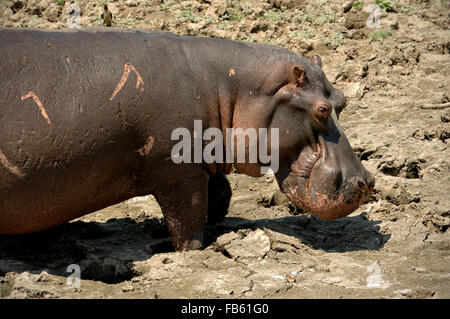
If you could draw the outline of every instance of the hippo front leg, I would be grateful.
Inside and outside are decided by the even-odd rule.
[[[167,224],[174,248],[178,251],[183,251],[199,249],[202,247],[203,227],[207,216],[208,190],[208,181],[203,177],[188,179],[174,185],[169,191],[156,193],[155,197],[159,204]]]

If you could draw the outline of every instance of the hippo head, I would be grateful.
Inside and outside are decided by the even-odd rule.
[[[258,117],[266,118],[265,122],[270,123],[269,128],[279,128],[279,168],[274,174],[281,189],[294,205],[323,219],[334,219],[346,216],[358,208],[370,195],[373,190],[375,181],[373,175],[365,169],[353,151],[338,121],[339,115],[345,106],[346,100],[342,92],[332,86],[324,74],[320,57],[314,56],[309,60],[304,58],[279,68],[280,72],[264,83],[263,87],[268,88],[264,103],[269,106],[258,112]],[[247,166],[237,169],[255,177],[256,172]],[[271,141],[273,151],[274,142]]]

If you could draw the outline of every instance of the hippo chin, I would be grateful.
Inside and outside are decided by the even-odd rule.
[[[73,31],[46,31],[0,28],[0,192],[0,234],[22,234],[44,230],[133,197],[152,194],[160,205],[176,250],[199,249],[202,245],[202,231],[205,221],[216,223],[226,215],[232,190],[226,176],[234,165],[240,172],[253,176],[261,176],[263,165],[273,167],[278,185],[295,205],[324,219],[340,218],[352,212],[373,192],[374,179],[357,158],[337,120],[345,105],[345,96],[330,84],[322,70],[321,57],[306,58],[282,48],[266,45],[200,37],[182,37],[167,33],[114,29],[84,29]],[[185,148],[176,161],[172,155],[177,143],[173,138],[175,132],[193,135],[193,149],[231,129],[279,132],[263,140],[260,135],[253,140],[245,138],[245,159],[253,158],[248,154],[254,144],[270,146],[270,160],[240,161],[229,139],[215,139],[215,155],[222,154],[226,161],[210,161],[195,155],[193,162],[179,160],[191,151]],[[191,134],[199,124],[211,135]]]

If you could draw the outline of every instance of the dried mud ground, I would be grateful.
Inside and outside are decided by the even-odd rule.
[[[0,297],[8,298],[450,298],[450,185],[448,140],[450,129],[450,62],[449,1],[390,1],[390,7],[380,15],[381,28],[372,29],[364,25],[369,13],[352,6],[352,1],[213,1],[110,1],[115,26],[169,31],[180,34],[220,37],[243,41],[263,42],[281,46],[308,56],[314,53],[321,55],[327,77],[348,97],[348,106],[342,113],[340,121],[355,151],[376,178],[375,192],[371,200],[349,216],[335,221],[325,221],[295,210],[280,193],[272,175],[256,179],[238,174],[230,174],[233,196],[227,218],[217,226],[205,226],[205,247],[200,251],[174,253],[160,209],[152,196],[135,198],[47,231],[24,236],[0,237]],[[67,1],[8,1],[0,1],[0,27],[65,28]],[[81,26],[101,25],[98,2],[78,1],[82,11]],[[81,269],[80,288],[70,288],[67,267],[76,263]]]

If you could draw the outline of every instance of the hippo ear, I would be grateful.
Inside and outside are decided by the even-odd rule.
[[[316,64],[321,68],[322,68],[322,62],[320,56],[316,55],[314,55],[311,57],[311,61]]]
[[[295,65],[292,70],[293,74],[293,80],[296,84],[296,85],[301,87],[305,84],[306,80],[306,73],[305,69],[301,66],[299,65]]]

